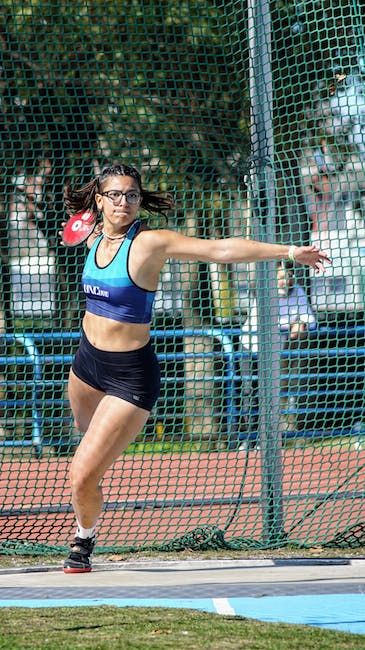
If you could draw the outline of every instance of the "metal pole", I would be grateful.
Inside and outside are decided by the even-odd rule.
[[[259,437],[262,459],[263,541],[269,545],[277,544],[283,540],[282,476],[280,421],[280,334],[278,324],[278,296],[276,282],[276,262],[271,262],[257,263],[256,276],[258,319],[258,345]],[[254,230],[255,237],[265,241],[275,242],[276,213],[274,163],[274,141],[272,119],[272,97],[270,0],[248,0],[248,19],[251,119],[252,165],[252,206]]]

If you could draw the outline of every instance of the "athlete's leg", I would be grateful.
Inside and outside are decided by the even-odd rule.
[[[100,482],[106,471],[142,430],[149,416],[149,412],[119,398],[106,395],[101,400],[96,408],[87,430],[75,454],[71,467],[70,475],[72,494],[72,502],[78,523],[84,528],[90,529],[95,526],[102,509],[103,501]]]
[[[69,375],[68,388],[68,395],[72,411],[76,429],[82,433],[86,432],[95,411],[102,398],[106,395],[104,392],[98,390],[87,384],[77,377],[71,368]]]
[[[103,506],[103,498],[100,482],[105,472],[136,437],[147,421],[150,411],[136,406],[118,397],[108,395],[92,387],[78,378],[71,369],[69,383],[69,397],[76,425],[84,434],[71,464],[70,477],[72,496],[72,502],[78,525],[78,530],[63,568],[65,573],[86,572],[91,571],[91,557],[95,542],[95,527]]]

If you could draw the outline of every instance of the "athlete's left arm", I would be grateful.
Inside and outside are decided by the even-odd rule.
[[[151,240],[155,255],[160,257],[162,262],[170,258],[189,261],[199,261],[214,262],[223,264],[230,263],[263,261],[268,260],[286,260],[293,255],[296,262],[313,267],[316,272],[324,271],[324,262],[331,263],[326,253],[320,250],[315,246],[297,246],[293,247],[286,244],[274,244],[241,238],[213,239],[202,239],[190,237],[168,230],[154,231]]]

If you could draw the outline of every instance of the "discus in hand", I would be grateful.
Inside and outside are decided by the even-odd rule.
[[[77,246],[86,240],[92,232],[96,223],[96,216],[89,210],[81,212],[74,215],[68,220],[63,229],[62,236],[62,241],[65,246]]]

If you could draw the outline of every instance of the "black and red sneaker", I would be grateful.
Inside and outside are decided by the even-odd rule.
[[[79,573],[90,572],[92,569],[91,562],[91,558],[95,543],[95,537],[83,539],[79,537],[75,537],[73,543],[71,544],[68,556],[63,565],[63,571],[66,573]]]

